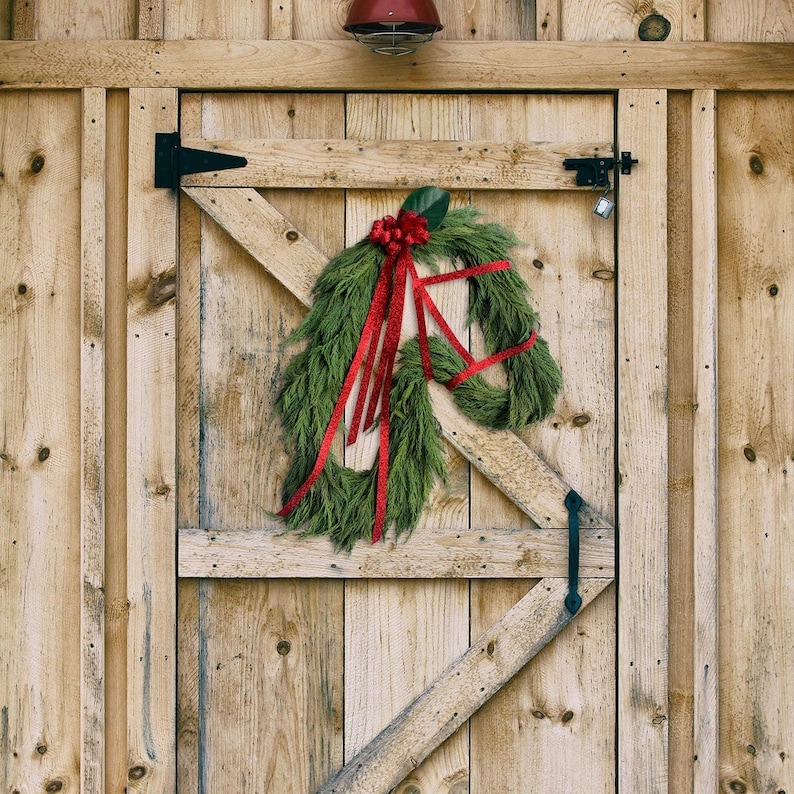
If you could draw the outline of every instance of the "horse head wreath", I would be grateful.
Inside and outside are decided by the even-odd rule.
[[[396,536],[413,529],[436,478],[446,477],[440,433],[433,414],[427,382],[433,378],[450,389],[457,407],[469,418],[489,428],[518,430],[549,415],[562,384],[560,372],[538,330],[538,316],[526,301],[527,286],[508,261],[508,250],[519,243],[513,233],[496,223],[480,223],[480,212],[471,206],[448,211],[450,194],[437,188],[421,188],[409,196],[396,218],[389,216],[375,221],[369,236],[329,261],[313,288],[314,305],[287,342],[306,341],[306,346],[287,366],[277,404],[292,461],[283,485],[284,508],[278,513],[291,529],[310,535],[330,535],[337,548],[349,550],[360,537],[376,542],[392,527]],[[489,356],[476,362],[451,329],[429,295],[428,286],[460,278],[470,278],[469,323],[479,322]],[[346,468],[338,462],[330,448],[357,378],[361,380],[346,443],[352,444],[362,430],[379,427],[379,451],[373,468],[362,471]],[[419,334],[398,349],[409,274]],[[499,362],[508,376],[506,389],[492,386],[478,373]],[[434,318],[444,337],[427,334],[425,310]],[[419,278],[414,262],[426,264],[435,275]],[[438,261],[452,261],[456,270],[439,275]]]

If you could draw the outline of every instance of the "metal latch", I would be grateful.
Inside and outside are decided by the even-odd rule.
[[[247,165],[247,159],[240,156],[182,147],[179,132],[171,133],[155,133],[155,170],[154,185],[159,188],[178,188],[182,175],[239,168]]]
[[[590,186],[594,189],[598,187],[606,187],[610,185],[609,176],[610,171],[618,164],[620,165],[620,173],[624,175],[631,174],[632,165],[637,164],[638,160],[632,157],[631,152],[621,152],[621,159],[616,161],[614,157],[567,158],[562,161],[566,170],[576,170],[576,186]]]

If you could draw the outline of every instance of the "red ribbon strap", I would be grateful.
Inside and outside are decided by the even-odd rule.
[[[370,429],[380,406],[380,423],[376,505],[372,542],[376,543],[382,537],[386,512],[389,463],[390,391],[399,341],[408,274],[411,276],[413,297],[417,317],[419,342],[423,369],[426,379],[431,381],[433,374],[423,307],[427,309],[451,344],[467,364],[466,368],[445,385],[451,390],[471,376],[498,362],[529,349],[535,344],[537,334],[534,330],[527,341],[477,362],[457,338],[426,290],[426,286],[510,268],[508,261],[493,262],[445,274],[418,278],[411,253],[411,246],[424,244],[430,239],[426,219],[412,211],[401,210],[396,220],[391,215],[374,222],[369,240],[384,247],[387,255],[382,266],[360,340],[322,440],[317,459],[309,476],[278,513],[282,518],[292,512],[321,474],[359,371],[362,376],[347,443],[352,445],[358,437],[363,416],[365,430]],[[379,340],[385,322],[385,332],[382,345]]]

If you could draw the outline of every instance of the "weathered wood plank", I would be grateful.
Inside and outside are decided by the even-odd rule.
[[[165,24],[165,12],[166,4],[165,0],[147,0],[138,3],[137,32],[137,38],[143,40],[161,40],[164,38]]]
[[[542,527],[558,527],[567,525],[568,516],[564,501],[570,487],[519,438],[509,431],[496,431],[485,428],[461,414],[448,391],[436,382],[429,385],[435,415],[440,424],[444,437],[463,454],[498,488]],[[581,526],[608,527],[609,523],[585,502],[580,511]]]
[[[755,0],[731,0],[731,2],[716,2],[712,1],[707,3],[706,38],[714,42],[730,41],[757,42],[794,41],[794,8],[788,0],[765,0],[760,4]]]
[[[82,722],[81,789],[86,794],[100,794],[105,791],[104,768],[105,735],[104,668],[105,560],[105,202],[106,120],[106,91],[100,88],[87,88],[82,91],[81,224],[81,273],[82,289],[81,312],[81,460],[82,470],[81,497],[81,576],[82,587],[81,610],[81,718]]]
[[[668,600],[667,393],[667,250],[666,93],[661,91],[621,91],[618,100],[618,143],[621,150],[630,150],[642,163],[621,181],[618,233],[618,460],[620,475],[618,506],[621,568],[618,583],[618,761],[619,790],[653,793],[667,791],[668,690],[667,685]]]
[[[717,343],[718,284],[716,152],[717,148],[716,93],[712,91],[695,91],[692,95],[692,131],[691,162],[693,209],[691,232],[693,261],[692,297],[693,339],[692,370],[694,398],[693,431],[694,620],[694,786],[696,791],[715,791],[719,790],[718,549],[718,440]]]
[[[219,578],[479,578],[538,578],[567,576],[568,529],[545,529],[517,530],[498,528],[471,529],[454,532],[447,530],[416,529],[408,542],[391,542],[373,547],[359,543],[350,554],[336,553],[326,538],[286,535],[279,529],[220,530],[188,528],[179,532],[179,576]],[[601,528],[581,530],[580,574],[584,577],[614,577],[614,530]]]
[[[528,302],[539,312],[542,333],[563,373],[563,389],[557,399],[554,412],[544,421],[517,434],[534,451],[609,522],[615,514],[615,400],[614,395],[615,279],[614,219],[605,221],[593,215],[594,193],[473,192],[471,202],[482,209],[486,218],[506,225],[523,242],[510,252],[514,267],[529,286]],[[569,791],[610,791],[615,787],[614,741],[615,731],[615,612],[614,589],[576,619],[576,628],[558,637],[475,716],[471,722],[472,791],[498,792],[557,791],[562,779]],[[614,97],[599,95],[485,95],[472,98],[472,134],[475,139],[572,141],[611,138],[614,127]],[[477,636],[518,601],[534,582],[491,579],[471,582],[472,637]],[[531,520],[476,471],[472,472],[471,509],[473,525],[525,527]],[[473,328],[475,358],[487,355]],[[491,381],[500,374],[497,366],[485,374]]]
[[[705,41],[707,38],[707,5],[706,0],[683,0],[682,17],[682,41]]]
[[[184,188],[185,193],[189,196],[250,254],[306,306],[311,304],[311,290],[317,277],[327,263],[327,257],[299,230],[253,188],[230,190],[218,188]]]
[[[0,170],[4,174],[0,196],[0,337],[0,592],[0,786],[5,791],[77,790],[80,786],[81,717],[81,514],[80,369],[81,365],[80,186],[81,95],[70,92],[22,92],[0,98]]]
[[[465,580],[396,580],[350,580],[345,589],[345,759],[352,757],[469,645],[468,585]],[[469,96],[369,95],[347,95],[346,134],[353,139],[416,141],[469,139],[470,118]],[[454,533],[468,528],[469,467],[465,459],[448,449],[445,454],[448,477],[446,486],[433,489],[417,523],[418,527],[441,527]],[[414,771],[405,785],[432,792],[466,784],[469,764],[467,727],[463,727]],[[368,233],[374,220],[397,211],[408,191],[348,191],[346,207],[346,245],[352,245]],[[439,288],[433,295],[456,333],[465,337],[466,287],[461,282]],[[373,465],[377,443],[376,434],[367,434],[345,450],[345,464],[356,469]],[[403,317],[403,335],[413,335],[416,324],[410,299]],[[452,195],[453,204],[468,196]]]
[[[129,104],[127,91],[113,91],[107,93],[107,119],[105,199],[106,203],[106,237],[105,378],[106,382],[105,425],[105,508],[106,524],[105,549],[105,709],[114,718],[105,720],[105,745],[106,791],[122,791],[127,784],[127,641],[129,608],[126,577],[127,559],[127,482],[126,478],[127,388],[127,236]]]
[[[269,13],[268,36],[269,40],[290,40],[292,37],[292,26],[293,4],[293,0],[269,0]]]
[[[719,227],[719,491],[720,729],[720,783],[723,791],[794,791],[793,739],[794,729],[794,668],[791,662],[794,634],[791,607],[794,602],[794,546],[790,540],[794,517],[794,334],[794,272],[790,239],[794,223],[794,185],[791,178],[794,95],[752,95],[720,94],[717,112],[718,141]]]
[[[389,791],[415,769],[425,758],[460,726],[572,620],[563,602],[567,589],[567,581],[544,579],[457,659],[416,699],[408,706],[376,737],[347,763],[345,767],[319,790],[317,794],[367,794]],[[580,581],[584,608],[609,585],[610,579],[589,579]]]
[[[0,88],[65,88],[99,84],[107,88],[151,85],[157,87],[174,86],[189,89],[334,90],[401,90],[409,82],[414,90],[609,90],[631,88],[782,90],[794,88],[794,43],[670,42],[659,48],[643,42],[434,42],[408,59],[374,59],[359,43],[348,41],[199,41],[187,40],[158,42],[105,40],[88,42],[0,42]]]
[[[11,38],[15,40],[34,40],[36,37],[35,25],[36,21],[36,0],[10,0],[11,6]]]
[[[639,40],[639,26],[651,13],[663,16],[672,25],[669,37],[665,42],[665,47],[669,42],[680,40],[681,24],[682,0],[656,0],[652,3],[642,2],[625,2],[617,0],[562,0],[561,9],[560,38],[566,41],[609,41],[630,42]]]
[[[693,305],[692,296],[692,241],[691,223],[682,221],[693,217],[692,181],[679,176],[692,173],[692,105],[690,92],[668,92],[668,219],[680,219],[668,225],[668,399],[670,443],[668,473],[669,510],[669,636],[674,639],[669,645],[670,730],[669,761],[669,791],[693,791],[693,738],[694,558],[692,425],[693,421],[692,342]]]
[[[243,156],[249,161],[246,167],[183,176],[180,184],[218,187],[241,186],[306,188],[411,189],[431,184],[445,189],[534,190],[559,190],[576,189],[575,172],[564,170],[563,159],[570,157],[590,157],[597,153],[611,155],[611,142],[592,140],[576,143],[461,141],[379,141],[370,139],[215,141],[183,140],[183,146]]]
[[[127,581],[130,612],[128,639],[128,754],[130,787],[141,786],[148,792],[174,792],[175,784],[176,588],[175,554],[176,498],[176,431],[174,406],[176,402],[175,317],[177,204],[173,192],[153,188],[154,133],[177,129],[177,91],[170,89],[135,89],[130,92],[130,135],[128,241],[127,401],[128,411],[127,455]]]
[[[560,18],[560,4],[561,0],[536,0],[536,18],[537,32],[536,37],[538,41],[559,41],[561,37]]]
[[[343,582],[326,580],[214,581],[199,583],[198,631],[198,768],[192,772],[206,792],[238,790],[243,777],[264,789],[309,794],[343,762]],[[303,307],[206,213],[201,219],[201,336],[199,401],[182,409],[196,413],[201,423],[199,525],[243,529],[272,520],[269,514],[277,505],[289,460],[281,439],[281,427],[274,406],[284,362],[284,341],[304,315]],[[344,99],[338,95],[234,95],[202,95],[201,132],[207,137],[339,137],[344,132]],[[343,246],[343,191],[268,191],[262,201],[289,224],[273,237],[297,227],[322,253],[321,260]],[[249,216],[246,198],[239,222],[255,229],[260,223],[259,215]],[[307,269],[301,256],[284,263],[296,270]]]

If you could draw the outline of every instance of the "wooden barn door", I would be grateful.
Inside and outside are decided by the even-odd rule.
[[[614,95],[343,95],[191,94],[181,98],[182,145],[246,154],[247,168],[182,178],[178,334],[178,495],[179,563],[177,740],[179,791],[311,794],[317,790],[433,794],[615,791],[618,775],[616,725],[637,721],[635,756],[664,741],[664,701],[638,704],[647,658],[659,655],[659,622],[641,625],[644,606],[632,607],[633,637],[623,638],[626,670],[620,670],[613,586],[617,424],[626,425],[628,491],[664,482],[665,470],[633,479],[633,466],[644,471],[630,408],[623,420],[616,408],[616,232],[614,222],[593,215],[594,193],[575,189],[561,159],[614,151]],[[446,439],[449,482],[437,487],[411,539],[335,555],[326,541],[288,536],[275,518],[287,462],[274,403],[283,369],[295,351],[284,343],[310,303],[310,288],[327,258],[366,235],[374,219],[395,212],[412,188],[431,183],[453,190],[453,206],[472,203],[526,242],[513,253],[565,381],[553,416],[520,434],[492,433],[468,424],[438,389],[433,402]],[[567,587],[567,514],[563,499],[571,487],[583,497],[582,591],[586,605],[570,623],[562,603]],[[455,281],[435,294],[444,315],[475,352],[482,348],[476,329],[466,332],[467,288]],[[475,670],[477,653],[500,669],[538,656],[475,713],[500,674]],[[642,379],[632,382],[630,353],[648,347],[628,334],[619,344],[629,399],[644,402]],[[451,714],[400,713],[438,677],[447,694],[428,694]],[[375,444],[363,441],[345,453],[347,466],[370,466]],[[388,725],[391,732],[359,757],[365,772],[347,768],[334,785],[327,782]],[[641,497],[631,493],[620,513],[645,520],[657,496],[637,510]],[[428,753],[451,720],[457,730],[423,761]],[[637,319],[655,307],[634,305],[626,315]],[[644,286],[632,281],[625,292],[639,301]],[[664,462],[664,438],[651,453]]]

